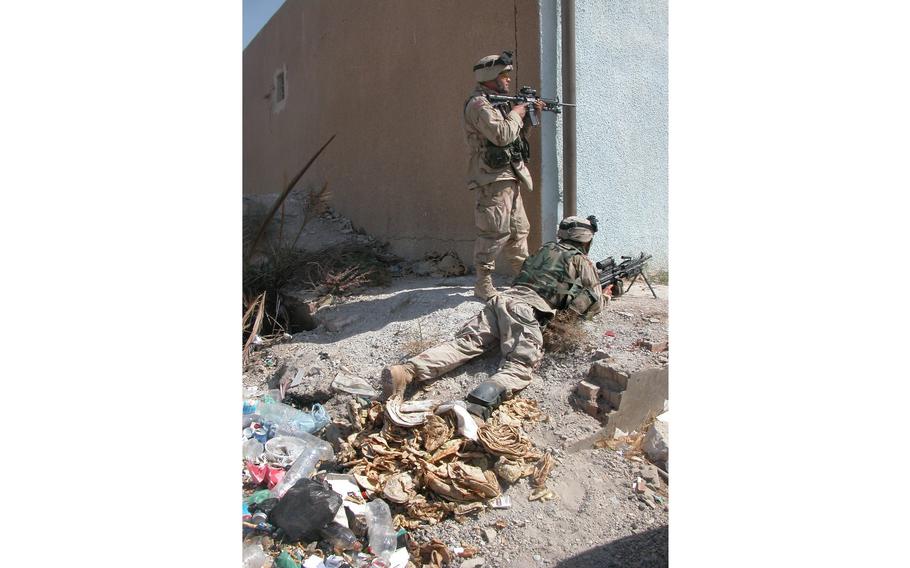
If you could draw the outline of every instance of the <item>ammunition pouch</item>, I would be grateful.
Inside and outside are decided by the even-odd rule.
[[[530,158],[530,147],[528,142],[523,136],[519,136],[511,145],[512,162],[528,162]]]
[[[501,169],[507,166],[512,161],[511,152],[511,147],[499,147],[487,141],[487,146],[483,155],[483,160],[486,165],[493,169]]]
[[[522,162],[528,162],[530,158],[530,145],[524,137],[520,136],[508,146],[497,146],[486,140],[486,148],[483,155],[483,160],[486,165],[493,169],[500,169],[504,168],[511,163],[518,165]]]

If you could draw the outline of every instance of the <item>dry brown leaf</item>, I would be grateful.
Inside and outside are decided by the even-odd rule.
[[[463,441],[462,439],[452,439],[447,442],[437,451],[436,451],[428,461],[431,463],[435,463],[447,457],[457,454],[462,445]]]
[[[480,470],[479,468],[459,462],[444,464],[439,467],[428,466],[424,479],[428,487],[437,494],[452,501],[463,502],[481,501],[498,496],[500,492],[498,482],[493,472]]]
[[[540,500],[543,501],[547,501],[555,498],[555,494],[545,486],[543,486],[533,490],[527,499],[530,501]]]
[[[520,428],[502,424],[488,424],[479,429],[478,434],[479,442],[491,453],[501,456],[503,455],[514,458],[518,458],[525,457],[529,452],[531,448],[530,442],[522,435]]]
[[[500,456],[494,467],[494,471],[499,477],[511,485],[523,477],[530,474],[529,469],[522,459],[512,460],[504,456]]]
[[[422,430],[423,442],[424,447],[427,451],[431,452],[437,449],[441,446],[453,436],[455,429],[450,419],[435,414],[428,417],[427,421]]]
[[[348,406],[348,411],[352,426],[352,429],[356,432],[362,431],[364,429],[365,417],[365,413],[363,413],[361,407],[355,400],[350,400]]]
[[[555,465],[555,461],[550,453],[545,453],[535,466],[531,482],[533,487],[541,487],[545,486],[546,481],[549,476],[550,472]]]
[[[391,476],[384,481],[382,492],[383,496],[388,500],[395,503],[406,503],[415,496],[414,482],[410,474],[403,472]]]
[[[427,563],[434,568],[441,568],[448,565],[452,559],[452,555],[448,548],[443,542],[433,538],[429,543],[426,543],[418,547],[417,555],[423,563]]]
[[[539,421],[544,417],[544,413],[540,410],[537,402],[533,400],[522,398],[513,398],[501,404],[499,408],[499,413],[506,413],[515,419],[522,421]]]
[[[442,520],[445,516],[455,508],[454,504],[438,501],[431,503],[424,501],[414,501],[407,504],[407,516],[411,519],[416,519],[427,523],[431,525],[435,524]]]

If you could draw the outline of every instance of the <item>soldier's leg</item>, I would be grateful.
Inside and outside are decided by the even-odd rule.
[[[504,259],[508,264],[513,275],[518,274],[524,261],[528,256],[527,238],[530,231],[530,225],[523,206],[519,185],[516,183],[514,187],[512,205],[510,212],[510,235],[503,248],[502,254]]]
[[[438,345],[424,351],[406,362],[413,370],[413,376],[418,382],[436,378],[495,347],[498,342],[498,328],[496,324],[494,309],[488,304],[476,317],[465,324],[453,340]]]
[[[495,382],[506,389],[508,396],[523,389],[530,384],[533,370],[537,368],[543,356],[543,339],[540,325],[531,306],[523,302],[510,299],[500,305],[496,314],[499,330],[502,359],[499,370],[491,377],[491,381]]]
[[[485,301],[497,293],[492,285],[491,275],[495,268],[495,259],[511,237],[511,212],[514,202],[514,190],[518,185],[511,181],[500,181],[474,189],[476,195],[475,222],[477,233],[474,248],[474,263],[477,279],[475,286],[475,294]]]

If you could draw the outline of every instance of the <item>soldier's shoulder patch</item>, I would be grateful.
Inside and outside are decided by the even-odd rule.
[[[471,106],[474,108],[480,108],[484,106],[484,101],[486,100],[482,97],[478,97],[476,98],[475,98]]]

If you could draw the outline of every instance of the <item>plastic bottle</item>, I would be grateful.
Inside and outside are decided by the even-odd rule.
[[[271,559],[266,553],[259,542],[255,542],[244,547],[243,551],[242,562],[243,568],[264,568]]]
[[[274,426],[277,434],[284,435],[296,435],[301,432],[311,434],[325,427],[329,421],[328,415],[324,408],[318,404],[313,405],[311,412],[306,412],[269,398],[263,400],[257,408],[261,421]]]
[[[264,447],[262,443],[255,439],[249,439],[244,441],[243,446],[243,456],[244,460],[255,462],[258,457],[263,453]]]
[[[373,554],[387,561],[396,548],[397,534],[392,524],[390,509],[386,502],[381,499],[375,499],[366,505],[366,520],[368,531],[370,548]]]
[[[350,529],[334,521],[319,529],[320,536],[330,544],[334,549],[345,550],[352,550],[357,544],[357,539]]]
[[[294,436],[306,442],[306,446],[291,466],[282,480],[272,490],[273,496],[282,497],[298,480],[311,475],[315,472],[316,466],[320,461],[326,461],[334,459],[334,453],[330,444],[324,440],[307,433],[302,432]]]

